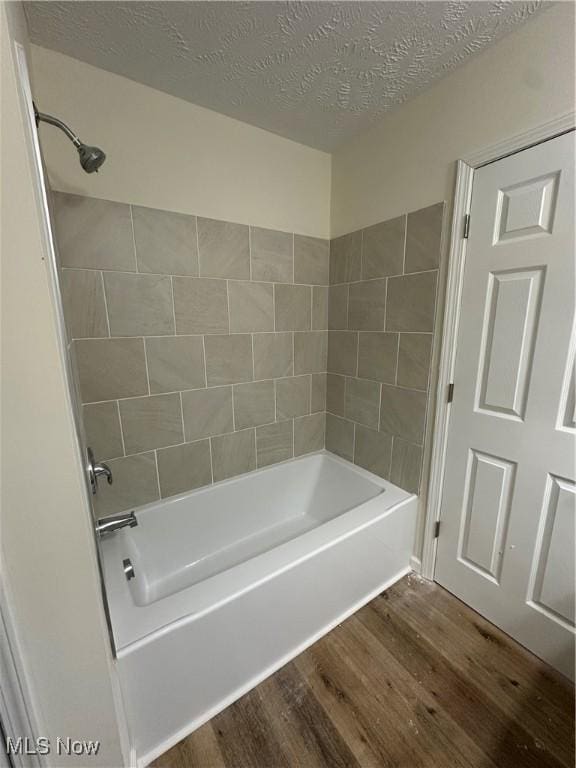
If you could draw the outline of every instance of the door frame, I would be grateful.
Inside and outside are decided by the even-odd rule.
[[[576,111],[572,110],[538,126],[475,152],[457,161],[457,168],[450,235],[442,333],[432,440],[431,460],[422,550],[421,575],[430,580],[434,579],[437,551],[437,525],[440,521],[443,487],[450,419],[451,405],[448,401],[448,388],[453,379],[460,314],[467,240],[464,235],[466,218],[470,211],[474,173],[476,169],[519,152],[573,130],[576,126]]]

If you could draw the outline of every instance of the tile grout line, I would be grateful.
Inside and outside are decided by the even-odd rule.
[[[399,360],[400,338],[401,334],[399,331],[397,334],[397,345],[396,356],[395,375],[395,379],[394,383],[396,387],[398,384],[398,372]]]
[[[156,476],[158,492],[158,496],[161,500],[162,496],[160,482],[158,463],[157,449],[153,449],[155,465],[156,472]]]
[[[213,453],[212,436],[209,436],[208,439],[209,443],[210,457],[211,470],[212,478],[212,485],[214,482],[213,459]]]
[[[226,279],[226,287],[227,309],[228,332],[228,335],[232,335],[231,332],[230,306],[229,289],[229,281],[230,280]]]
[[[198,278],[200,277],[201,271],[200,264],[201,260],[200,257],[199,234],[198,220],[198,216],[194,216],[195,221],[196,239],[197,252],[198,266]]]
[[[274,410],[275,422],[279,421],[278,420],[278,416],[277,395],[277,381],[278,380],[274,379]]]
[[[252,427],[251,429],[253,433],[254,458],[254,467],[257,471],[258,467],[257,444],[257,437],[256,435],[257,429],[256,427]]]
[[[148,396],[151,396],[150,381],[148,366],[148,361],[145,336],[141,338],[143,344],[146,375],[147,384],[148,392]],[[128,399],[127,397],[123,399]]]
[[[172,302],[173,317],[174,327],[174,336],[178,335],[177,332],[176,320],[175,309],[174,286],[174,276],[170,275],[171,290]]]
[[[211,477],[211,484],[215,483],[214,482],[213,462],[212,451],[212,446],[211,439],[210,437],[208,438],[209,448],[210,463]]]
[[[361,426],[366,426],[367,429],[374,429],[355,421],[348,417],[335,413],[331,411],[326,411],[332,416],[338,419],[343,420],[349,423],[357,423]],[[422,448],[424,443],[418,443],[412,440],[398,436],[397,437],[405,442],[410,444]],[[391,437],[394,435],[381,429],[382,434],[385,434]]]
[[[405,214],[404,238],[403,239],[403,265],[402,267],[404,276],[406,273],[406,255],[407,237],[408,215],[409,214]]]
[[[354,285],[362,283],[380,281],[384,279],[397,279],[403,277],[408,277],[436,272],[438,272],[438,267],[428,269],[414,271],[412,272],[400,273],[388,275],[384,275],[372,278],[367,278],[360,280],[342,281],[331,285],[333,286]]]
[[[182,391],[179,392],[180,408],[181,422],[182,430],[182,434],[184,443],[186,443],[186,434],[184,421],[183,410]]]
[[[252,239],[251,235],[252,227],[248,225],[248,235],[249,257],[249,279],[251,283],[252,281]]]
[[[388,297],[388,279],[386,276],[386,281],[384,293],[384,304],[383,319],[382,332],[386,332],[387,321]]]
[[[148,339],[199,338],[205,336],[211,337],[228,336],[245,336],[251,333],[262,335],[269,335],[291,333],[295,333],[292,331],[258,331],[253,332],[241,331],[236,331],[229,333],[181,333],[134,335],[126,335],[87,337],[80,336],[71,338],[71,342],[87,342],[98,341],[121,340]],[[365,333],[384,333],[380,330],[336,329],[332,329],[331,332],[340,333],[356,333],[360,332]],[[402,334],[424,335],[433,336],[433,332],[427,331],[404,331],[403,329]],[[297,333],[318,333],[327,332],[325,328],[316,330],[294,331]],[[392,330],[385,333],[398,333],[401,331],[396,331]]]
[[[255,381],[239,382],[232,384],[219,384],[206,387],[199,387],[191,389],[179,390],[175,390],[168,392],[155,393],[148,395],[138,395],[129,397],[113,398],[106,400],[98,400],[83,402],[81,403],[82,407],[114,402],[122,402],[146,398],[153,398],[166,397],[180,393],[208,391],[247,384],[260,383],[271,381],[278,381],[315,375],[310,373],[305,373],[294,376],[287,376],[263,379],[259,379]],[[391,382],[384,382],[379,379],[362,376],[362,377],[351,374],[328,372],[324,374],[317,375],[328,375],[339,378],[352,378],[363,381],[395,387],[402,390],[422,394],[427,394],[428,390],[400,385],[396,385]]]
[[[123,454],[125,456],[127,456],[124,435],[124,433],[120,411],[119,402],[120,401],[116,400],[116,407],[119,423],[120,434],[122,446]]]
[[[134,261],[135,267],[135,274],[140,272],[138,263],[137,252],[135,237],[135,232],[133,212],[133,206],[129,204],[130,217],[132,238],[133,250]]]
[[[319,284],[305,283],[295,283],[288,281],[265,279],[267,280],[258,280],[247,278],[240,278],[234,277],[228,278],[217,276],[208,276],[184,274],[174,274],[166,272],[140,272],[135,270],[107,269],[102,269],[102,267],[71,267],[67,266],[61,268],[63,272],[102,272],[115,275],[120,274],[147,277],[175,277],[190,280],[213,280],[222,281],[229,280],[241,283],[270,284],[281,285],[285,286],[292,285],[299,287],[330,287]],[[423,274],[426,273],[439,271],[437,268],[415,272],[407,274],[409,275]],[[368,282],[385,279],[382,277],[376,278],[369,278],[365,280],[353,281],[349,281],[352,283]],[[348,283],[344,281],[332,285],[340,286]],[[388,277],[403,277],[402,273],[397,275],[391,275]]]
[[[388,319],[387,312],[389,304],[388,294],[389,286],[389,280],[387,276],[386,279],[385,302],[384,324],[384,328],[383,333],[387,333],[391,332],[387,330],[388,324]]]
[[[104,307],[105,309],[106,321],[108,333],[108,338],[111,338],[110,323],[107,298],[106,293],[104,277],[104,272],[100,271],[102,289],[103,293]]]
[[[233,432],[240,431],[236,429],[236,422],[235,409],[234,384],[229,384],[231,385],[227,385],[230,387],[231,401],[232,408],[233,424]]]
[[[205,388],[208,388],[207,377],[207,362],[206,358],[205,339],[205,335],[202,335],[202,340],[203,358],[204,372],[204,376]]]
[[[82,402],[81,406],[95,405],[117,401],[121,402],[149,397],[154,398],[176,395],[180,393],[193,392],[200,392],[249,384],[306,377],[312,375],[312,372],[307,372],[294,375],[281,376],[264,378],[253,381],[246,381],[236,382],[229,384],[218,384],[187,389],[153,393],[149,395],[145,394],[116,398],[112,398],[105,400],[97,400]],[[427,390],[418,390],[406,387],[400,388],[421,392]],[[340,376],[345,376],[348,374],[339,374],[335,373],[329,375]],[[372,381],[379,381],[376,379],[365,379]]]
[[[385,293],[384,304],[384,315],[383,332],[385,333],[387,332],[388,318],[387,320],[388,298],[388,291],[389,281],[387,276],[386,279]]]
[[[254,437],[255,457],[256,469],[260,469],[259,459],[258,452],[258,444],[259,440],[258,435],[258,428],[254,426],[254,433],[255,433]]]

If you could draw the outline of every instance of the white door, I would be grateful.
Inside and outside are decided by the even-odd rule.
[[[574,133],[570,133],[486,166],[474,173],[469,236],[466,252],[446,464],[435,580],[543,659],[573,679],[575,622],[574,594],[575,520],[574,300],[575,284],[574,215]]]

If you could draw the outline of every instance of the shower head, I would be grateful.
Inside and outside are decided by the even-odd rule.
[[[64,132],[66,136],[70,139],[78,151],[80,163],[85,172],[89,173],[98,172],[99,169],[106,160],[106,156],[102,149],[94,146],[85,145],[64,122],[53,116],[39,112],[34,104],[35,115],[37,126],[40,121],[48,123],[57,127]]]
[[[106,155],[100,148],[93,146],[89,146],[81,143],[77,148],[81,165],[85,172],[90,173],[97,172],[106,159]]]

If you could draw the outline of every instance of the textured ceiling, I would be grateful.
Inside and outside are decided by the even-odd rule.
[[[527,2],[500,0],[485,2],[254,2],[82,2],[25,2],[32,41],[194,103],[328,152],[409,98],[529,18],[542,7],[540,1]]]

